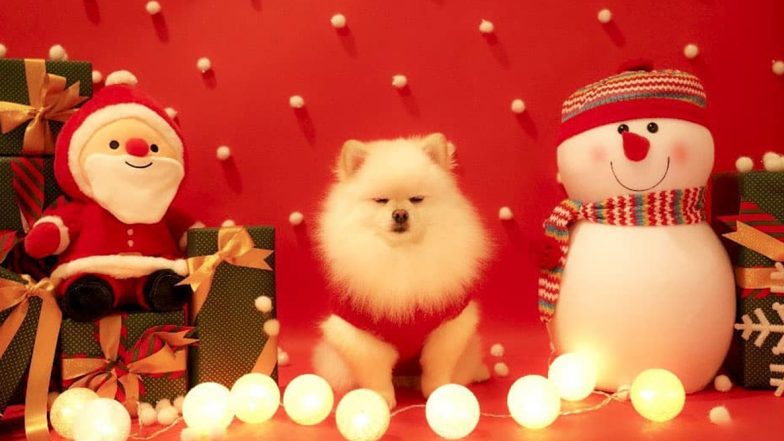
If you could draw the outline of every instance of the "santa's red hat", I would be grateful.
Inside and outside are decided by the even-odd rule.
[[[135,88],[137,80],[129,71],[118,71],[109,75],[106,80],[106,87],[99,91],[74,114],[63,126],[57,139],[55,150],[55,176],[64,193],[75,199],[91,199],[91,191],[79,163],[80,153],[91,136],[102,127],[119,119],[132,118],[141,120],[159,132],[178,153],[180,162],[184,163],[184,142],[179,126],[168,116],[163,107],[148,96]]]

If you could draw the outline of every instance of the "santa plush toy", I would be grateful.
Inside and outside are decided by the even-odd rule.
[[[38,258],[57,254],[58,262],[51,276],[64,313],[75,320],[88,321],[99,319],[117,306],[130,304],[157,311],[180,309],[190,294],[190,287],[177,285],[188,271],[178,239],[188,225],[171,214],[169,208],[185,175],[184,144],[179,128],[158,104],[135,88],[136,78],[125,70],[107,76],[106,86],[69,119],[60,132],[55,149],[55,176],[66,197],[45,212],[28,233],[24,243],[27,254]]]

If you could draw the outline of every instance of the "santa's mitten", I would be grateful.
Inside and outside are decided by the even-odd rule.
[[[561,243],[555,239],[549,236],[544,236],[541,240],[539,244],[538,257],[540,268],[545,269],[551,269],[557,266],[560,262],[562,252],[561,249]]]
[[[64,248],[62,241],[61,228],[53,222],[38,222],[25,237],[24,243],[24,247],[27,254],[34,258],[41,258],[55,254],[61,247]]]

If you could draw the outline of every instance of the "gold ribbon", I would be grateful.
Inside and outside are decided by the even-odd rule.
[[[223,261],[233,265],[264,270],[273,270],[264,260],[274,252],[271,250],[255,248],[253,240],[250,235],[244,227],[229,227],[220,229],[218,233],[218,251],[211,255],[191,257],[187,259],[189,271],[189,276],[180,283],[180,285],[190,284],[194,292],[191,305],[192,309],[191,316],[195,318],[208,297],[214,273],[217,268]]]
[[[784,261],[784,243],[748,224],[739,221],[736,222],[737,228],[735,232],[724,234],[723,236],[776,262],[780,262]],[[735,275],[739,287],[746,289],[770,289],[779,292],[781,287],[772,283],[772,275],[780,271],[778,267],[770,268],[749,268],[735,267]]]
[[[66,78],[58,75],[47,73],[44,60],[26,59],[24,62],[29,104],[25,104],[5,101],[0,101],[0,129],[2,133],[6,133],[29,121],[24,133],[22,152],[26,155],[37,155],[53,153],[54,142],[49,121],[65,122],[77,109],[75,107],[88,98],[79,96],[79,81],[66,88]]]
[[[47,278],[35,283],[28,275],[23,275],[24,283],[0,278],[0,311],[14,308],[0,327],[0,359],[2,357],[21,326],[29,309],[29,300],[33,297],[42,298],[42,303],[29,370],[25,401],[25,429],[28,441],[39,441],[50,440],[47,417],[47,404],[49,384],[61,318],[61,312],[54,297],[54,286]]]
[[[182,371],[186,370],[187,358],[186,351],[175,348],[192,344],[197,340],[184,337],[191,329],[175,332],[155,332],[149,337],[160,338],[165,343],[161,349],[146,357],[123,364],[123,360],[118,360],[118,352],[122,327],[122,315],[112,315],[99,320],[99,342],[104,357],[86,358],[78,357],[62,359],[63,380],[76,380],[68,388],[85,387],[94,390],[100,397],[115,398],[119,384],[125,392],[126,401],[139,399],[141,377],[146,375]]]

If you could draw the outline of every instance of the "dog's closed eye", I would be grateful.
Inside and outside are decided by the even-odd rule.
[[[373,201],[379,204],[383,205],[389,202],[389,199],[387,198],[374,198]]]
[[[424,196],[416,196],[409,198],[409,200],[411,203],[416,204],[420,203],[424,200]]]

